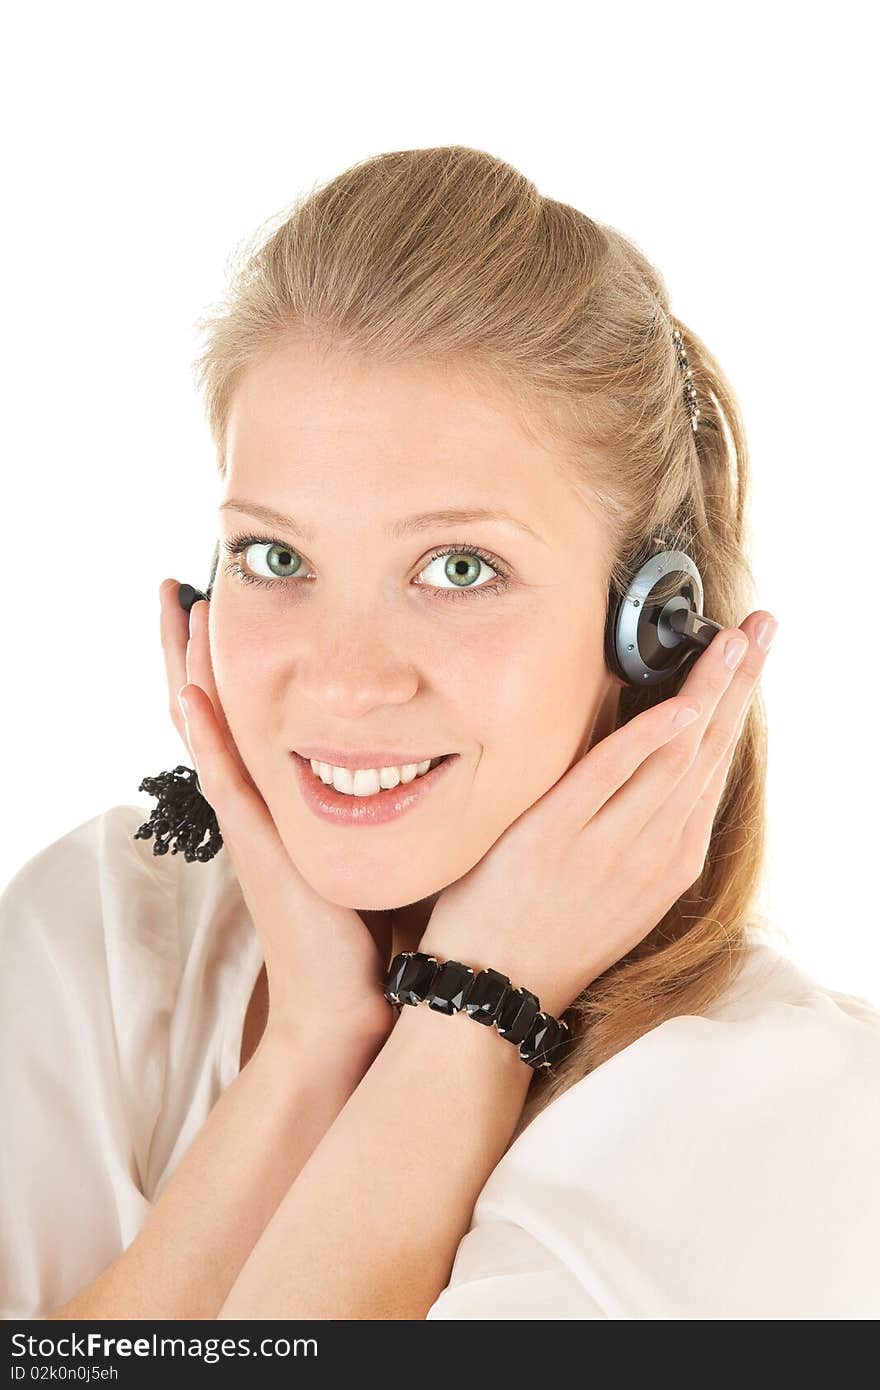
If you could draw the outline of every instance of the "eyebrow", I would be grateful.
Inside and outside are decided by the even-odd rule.
[[[547,544],[542,537],[532,526],[502,510],[488,507],[474,508],[446,508],[398,519],[387,526],[386,533],[396,540],[436,527],[448,527],[478,521],[487,521],[510,525],[543,544]],[[261,504],[241,499],[230,499],[221,504],[219,510],[237,510],[248,514],[271,526],[275,526],[308,540],[317,538],[315,529],[297,521],[292,517]]]

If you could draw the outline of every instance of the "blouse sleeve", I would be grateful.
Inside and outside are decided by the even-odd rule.
[[[470,1228],[459,1244],[449,1282],[426,1315],[428,1319],[860,1319],[880,1316],[880,1015],[869,1002],[816,987],[793,999],[763,1001],[751,1015],[729,1020],[687,1015],[665,1021],[563,1093],[523,1131],[491,1175],[476,1203]]]
[[[497,1217],[481,1219],[459,1245],[449,1283],[426,1314],[426,1320],[581,1320],[604,1319],[607,1315],[568,1266],[533,1234],[513,1221]]]
[[[130,838],[143,816],[137,808],[118,805],[79,826],[27,861],[0,895],[0,1104],[4,1118],[0,1156],[0,1314],[5,1320],[45,1316],[97,1277],[130,1244],[150,1207],[142,1189],[153,1128],[161,1106],[167,1054],[167,1025],[179,971],[173,876],[140,852],[144,843]]]

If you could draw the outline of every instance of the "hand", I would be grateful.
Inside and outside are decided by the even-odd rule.
[[[476,866],[440,894],[419,948],[441,960],[454,959],[478,969],[493,967],[538,996],[542,1010],[558,1017],[590,983],[642,941],[702,873],[714,821],[735,749],[766,658],[754,639],[765,612],[757,612],[738,629],[720,630],[692,667],[679,694],[644,711],[595,745],[502,834]],[[736,635],[750,638],[746,656],[734,673],[723,662],[727,642]],[[701,710],[697,721],[677,731],[673,716],[690,705]]]
[[[381,1039],[390,1032],[396,1015],[382,993],[387,966],[373,938],[356,911],[326,902],[302,877],[283,844],[267,806],[240,757],[221,706],[213,676],[208,630],[209,602],[199,599],[187,613],[177,601],[178,582],[167,579],[160,588],[162,644],[166,663],[171,716],[194,764],[202,791],[214,811],[228,853],[264,952],[270,1000],[267,1029],[297,1038],[326,1029],[328,1009],[341,1027],[360,1039]],[[177,699],[182,686],[190,710],[186,722]]]

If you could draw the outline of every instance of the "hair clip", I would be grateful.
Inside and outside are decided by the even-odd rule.
[[[675,326],[672,335],[678,362],[684,377],[684,398],[689,414],[693,431],[697,430],[697,420],[701,413],[696,404],[697,393],[692,380],[692,371],[689,365],[682,335],[679,329]]]

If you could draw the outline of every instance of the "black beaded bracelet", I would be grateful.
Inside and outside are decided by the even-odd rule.
[[[572,1039],[570,1026],[540,1010],[538,997],[524,988],[512,988],[509,978],[494,969],[474,970],[461,962],[449,960],[441,963],[433,956],[418,951],[399,953],[390,964],[383,994],[393,1005],[418,1004],[426,1000],[431,1008],[449,1014],[462,1011],[483,1024],[494,1025],[501,1036],[518,1047],[521,1059],[534,1069],[547,1068],[558,1060]]]

